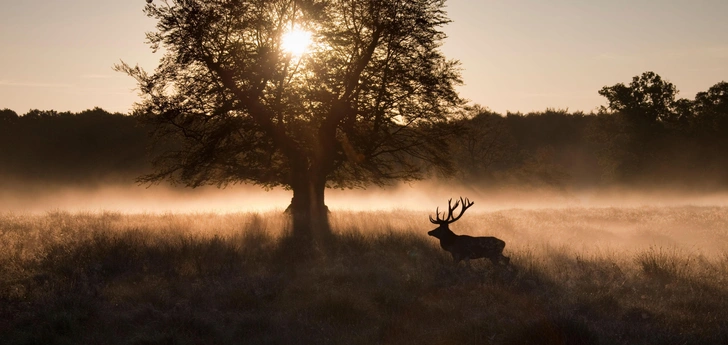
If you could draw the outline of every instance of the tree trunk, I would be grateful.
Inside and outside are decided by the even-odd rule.
[[[335,121],[324,125],[319,130],[319,143],[313,157],[302,158],[305,154],[296,149],[288,150],[288,155],[291,162],[291,187],[293,191],[293,198],[289,207],[292,218],[292,234],[294,238],[310,241],[314,244],[323,244],[330,239],[331,231],[328,216],[328,210],[324,200],[327,177],[333,170],[333,151],[336,146],[336,130]]]
[[[324,202],[325,182],[325,178],[307,178],[307,176],[298,176],[292,184],[293,196],[291,203],[288,209],[292,218],[292,236],[302,240],[317,242],[323,242],[331,233],[328,217],[328,209]]]

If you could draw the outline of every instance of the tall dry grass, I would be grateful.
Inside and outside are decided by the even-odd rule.
[[[331,221],[336,233],[332,241],[306,258],[298,257],[290,249],[298,245],[285,237],[286,219],[278,212],[259,214],[192,214],[50,213],[39,215],[5,213],[0,216],[0,342],[4,344],[198,344],[202,343],[289,344],[728,344],[728,208],[713,207],[623,208],[516,210],[468,214],[451,227],[457,233],[497,236],[507,242],[506,253],[511,259],[511,269],[498,268],[482,260],[459,266],[425,232],[432,228],[426,213],[401,210],[386,212],[333,212]]]

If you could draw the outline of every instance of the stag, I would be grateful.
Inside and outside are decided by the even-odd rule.
[[[453,206],[452,199],[448,200],[448,209],[446,219],[440,219],[439,206],[436,210],[436,220],[429,216],[431,223],[438,225],[436,229],[429,231],[428,235],[438,238],[443,249],[451,253],[455,262],[458,263],[462,260],[466,260],[466,264],[470,259],[486,258],[495,264],[503,264],[508,265],[510,259],[502,254],[502,252],[505,246],[505,242],[495,237],[475,237],[464,235],[458,235],[452,232],[449,228],[449,224],[453,223],[461,218],[465,211],[475,203],[461,197]],[[462,208],[458,216],[454,217],[453,212],[462,204]]]

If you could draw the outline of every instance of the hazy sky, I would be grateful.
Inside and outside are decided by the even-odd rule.
[[[447,11],[454,22],[445,29],[449,36],[443,48],[447,55],[462,62],[465,85],[460,89],[463,97],[499,112],[544,110],[548,107],[590,111],[606,102],[596,93],[602,86],[631,81],[631,77],[649,70],[654,71],[677,86],[681,97],[693,98],[696,93],[728,78],[728,0],[713,0],[450,0]],[[10,108],[21,114],[32,108],[78,111],[98,106],[111,111],[127,112],[137,97],[132,79],[111,69],[120,59],[152,70],[161,54],[154,54],[144,43],[144,32],[151,30],[155,23],[143,15],[144,0],[2,0],[0,7],[0,108]]]

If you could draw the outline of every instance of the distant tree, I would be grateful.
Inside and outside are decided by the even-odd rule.
[[[553,109],[549,108],[542,112],[531,112],[526,114],[510,113],[506,116],[506,124],[511,134],[516,140],[511,155],[516,157],[514,164],[507,172],[509,178],[520,184],[537,185],[560,188],[573,177],[568,172],[563,168],[575,160],[571,157],[583,157],[584,155],[581,151],[583,137],[584,117],[583,113],[570,113],[565,109]]]
[[[695,117],[695,102],[688,99],[682,98],[675,101],[673,108],[674,108],[674,115],[667,124],[669,126],[680,131],[687,132],[689,131],[693,121]]]
[[[458,63],[443,57],[440,47],[445,35],[440,28],[449,22],[444,10],[444,0],[344,0],[330,1],[308,0],[220,0],[216,1],[172,0],[145,6],[146,15],[157,20],[156,31],[146,35],[153,49],[165,51],[158,68],[152,74],[124,63],[115,67],[137,79],[142,98],[136,109],[141,119],[153,127],[153,135],[161,141],[180,137],[183,143],[167,150],[155,160],[156,172],[140,179],[149,183],[166,179],[193,187],[208,184],[254,183],[265,187],[283,186],[293,191],[291,206],[294,235],[311,238],[329,231],[324,194],[326,188],[349,188],[423,177],[427,165],[446,171],[451,170],[447,137],[453,129],[444,125],[462,102],[454,88],[460,81]],[[301,56],[286,50],[286,32],[296,33],[300,43],[308,36],[299,30],[310,32],[311,45]]]
[[[728,147],[728,82],[722,81],[712,86],[706,91],[698,93],[695,98],[694,105],[694,117],[692,123],[694,139],[698,144],[702,152],[696,152],[691,155],[699,157],[706,173],[711,171],[718,176],[717,180],[724,183],[728,182]]]
[[[728,83],[724,81],[714,85],[707,91],[698,93],[695,98],[694,103],[695,120],[704,132],[715,134],[728,138]]]
[[[601,113],[596,116],[595,120],[591,122],[586,130],[586,138],[593,147],[600,173],[599,179],[604,184],[609,184],[617,182],[622,182],[635,173],[635,168],[638,164],[639,158],[638,154],[633,148],[638,145],[635,142],[635,132],[633,123],[627,120],[625,115],[619,113],[615,114]]]
[[[600,123],[606,126],[607,131],[592,136],[592,138],[603,138],[596,144],[603,147],[597,151],[602,153],[600,161],[616,169],[610,169],[610,176],[618,176],[622,179],[630,180],[643,176],[650,162],[669,160],[665,144],[665,129],[679,127],[681,116],[686,116],[685,111],[689,111],[690,107],[689,101],[684,100],[676,101],[677,88],[671,83],[664,80],[654,72],[646,72],[641,75],[633,77],[632,81],[628,86],[621,83],[599,89],[599,94],[607,98],[609,106],[600,108],[603,115],[611,115],[611,119],[604,118]],[[610,138],[608,133],[615,131],[620,134]]]
[[[95,107],[93,108],[84,110],[74,115],[81,118],[105,118],[115,116],[124,116],[124,114],[118,113],[111,113],[99,107]]]
[[[47,110],[31,109],[26,113],[22,115],[25,120],[34,119],[48,118],[57,116],[58,112],[54,110]]]
[[[521,183],[533,186],[546,186],[560,188],[564,187],[572,177],[564,167],[558,163],[556,157],[557,153],[553,146],[545,145],[539,148],[525,156],[522,165],[513,171],[513,175]]]
[[[599,94],[607,98],[609,105],[606,107],[602,107],[602,110],[622,113],[628,116],[632,120],[642,124],[653,124],[659,122],[668,122],[673,120],[675,116],[675,97],[678,91],[676,87],[671,83],[664,80],[654,72],[646,72],[639,76],[634,76],[629,86],[619,83],[612,86],[606,86],[599,90]]]
[[[493,167],[510,161],[513,157],[512,151],[514,146],[514,140],[508,128],[504,117],[481,106],[476,105],[467,110],[470,115],[461,120],[464,132],[456,139],[457,143],[453,149],[458,171],[463,179],[470,181],[491,177]]]
[[[6,108],[1,110],[0,111],[0,122],[4,122],[8,123],[15,122],[18,118],[18,116],[16,112],[10,109]]]

